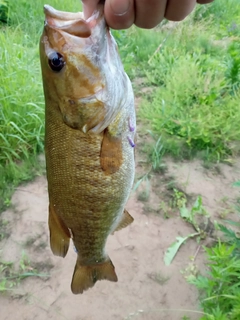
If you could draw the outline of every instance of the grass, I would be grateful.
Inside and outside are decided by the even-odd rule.
[[[29,48],[20,43],[19,39],[24,38],[24,32],[19,28],[6,28],[4,32],[0,34],[0,40],[1,44],[0,53],[0,58],[2,62],[0,66],[0,145],[0,188],[1,192],[0,197],[0,209],[6,203],[13,186],[18,184],[20,181],[32,178],[33,174],[32,166],[36,161],[36,155],[43,150],[43,137],[44,127],[43,120],[44,116],[43,101],[43,97],[41,85],[40,72],[37,47],[35,46]]]
[[[240,117],[239,106],[240,90],[240,60],[239,56],[240,44],[240,8],[237,0],[218,0],[207,6],[201,6],[183,23],[174,25],[165,23],[150,32],[133,28],[126,44],[125,32],[119,44],[125,67],[131,77],[146,77],[144,85],[153,88],[153,91],[142,93],[142,100],[137,117],[144,128],[157,136],[161,136],[165,154],[170,154],[179,158],[191,158],[196,156],[208,161],[220,161],[224,160],[230,162],[240,151],[240,129],[239,125]]]
[[[204,247],[207,259],[206,270],[199,272],[192,272],[186,278],[188,282],[196,286],[199,291],[199,300],[202,311],[202,315],[199,320],[238,320],[240,316],[240,246],[239,231],[240,223],[232,220],[222,220],[225,225],[215,222],[215,226],[219,232],[218,241],[216,238],[214,243],[209,247]],[[181,217],[193,226],[200,236],[204,238],[206,232],[212,233],[208,228],[201,230],[202,221],[195,218],[199,214],[209,218],[208,213],[202,205],[202,200],[199,196],[193,207],[189,211],[186,207],[184,203],[179,206]],[[178,236],[176,241],[166,251],[164,260],[165,264],[169,265],[179,249],[181,244],[194,236],[199,235],[196,233],[187,236],[183,238]],[[236,215],[239,222],[240,213],[240,209],[236,204]],[[232,185],[235,187],[240,187],[239,180]],[[196,268],[191,263],[190,267]],[[179,199],[179,194],[176,198]],[[238,199],[235,200],[238,204]],[[209,225],[209,222],[205,226]],[[181,194],[180,199],[182,198]]]
[[[8,262],[4,261],[0,258],[0,293],[5,293],[14,290],[21,281],[26,278],[31,277],[42,277],[46,278],[50,275],[46,274],[42,274],[35,270],[31,267],[29,258],[27,256],[23,250],[22,253],[21,258],[19,262],[18,270],[15,270],[12,262]]]
[[[240,116],[239,108],[240,62],[238,53],[240,48],[240,23],[239,17],[240,11],[237,1],[228,1],[227,7],[230,3],[235,7],[236,13],[231,17],[233,23],[235,16],[237,25],[233,36],[228,12],[224,15],[219,30],[215,23],[218,12],[215,3],[209,7],[209,13],[205,10],[202,20],[196,19],[197,13],[191,17],[184,23],[175,28],[160,52],[156,53],[146,69],[146,74],[149,84],[156,87],[153,93],[143,101],[139,113],[140,118],[155,133],[162,136],[166,153],[182,157],[191,157],[196,155],[211,160],[226,160],[236,155],[240,150],[238,142],[240,139],[240,130],[239,126]]]
[[[147,30],[139,29],[133,26],[130,30],[119,30],[121,31],[113,30],[112,32],[118,44],[120,53],[124,66],[126,72],[129,76],[131,80],[137,77],[142,77],[146,76],[146,68],[148,67],[147,63],[149,56],[153,54],[155,50],[158,46],[161,39],[164,39],[164,34],[156,34],[156,31],[152,30]]]
[[[206,275],[202,275],[191,281],[200,291],[200,296],[201,306],[205,313],[207,314],[200,318],[200,320],[238,320],[240,317],[240,283],[239,279],[240,275],[240,259],[233,254],[236,245],[229,246],[223,243],[219,242],[218,245],[212,248],[205,248],[208,260],[207,266],[209,271]]]
[[[199,301],[204,314],[199,320],[238,320],[240,317],[240,246],[239,232],[238,231],[240,226],[239,222],[229,220],[225,220],[225,225],[219,224],[218,227],[224,237],[215,245],[210,248],[205,248],[207,259],[206,268],[207,266],[207,271],[196,277],[189,278],[189,282],[193,284],[198,288],[200,296]],[[239,208],[236,206],[237,213],[239,218],[240,212]],[[239,181],[234,185],[239,187]],[[234,226],[235,230],[231,228]]]

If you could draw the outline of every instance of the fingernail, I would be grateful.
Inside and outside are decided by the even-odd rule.
[[[110,4],[111,6],[111,8],[114,14],[120,16],[125,15],[128,10],[130,6],[130,1],[128,0],[111,0]]]

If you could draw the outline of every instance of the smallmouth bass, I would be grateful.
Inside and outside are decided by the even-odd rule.
[[[117,278],[114,266],[105,251],[105,246],[108,236],[114,232],[129,225],[133,220],[125,208],[133,183],[135,167],[134,160],[135,133],[136,123],[133,90],[129,79],[124,71],[117,49],[116,42],[112,36],[103,16],[103,6],[99,4],[99,9],[86,21],[82,12],[74,13],[59,11],[45,4],[44,8],[45,23],[40,42],[40,54],[45,101],[45,147],[49,200],[49,218],[50,244],[52,253],[65,258],[71,238],[77,251],[77,260],[72,279],[71,288],[74,294],[81,293],[91,287],[99,280],[105,279],[116,282]]]

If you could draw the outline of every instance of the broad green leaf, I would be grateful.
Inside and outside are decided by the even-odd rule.
[[[189,236],[183,237],[176,237],[176,241],[169,247],[165,253],[164,260],[165,265],[170,265],[176,254],[183,243],[188,239],[192,237],[194,237],[198,235],[200,233],[196,233],[192,234],[187,235]]]
[[[183,219],[189,220],[191,219],[191,215],[190,211],[185,207],[187,206],[182,206],[184,207],[180,208],[180,214]]]
[[[198,196],[193,206],[191,211],[193,212],[197,211],[201,211],[202,205],[202,198],[199,196]]]

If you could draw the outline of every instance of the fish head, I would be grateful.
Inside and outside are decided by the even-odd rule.
[[[56,104],[62,115],[64,121],[70,126],[74,128],[81,128],[84,133],[96,127],[102,130],[108,125],[106,119],[109,119],[110,111],[104,102],[108,99],[110,86],[108,84],[111,77],[107,76],[113,72],[117,73],[119,67],[123,69],[121,63],[117,50],[117,46],[106,25],[102,7],[93,14],[93,16],[85,20],[82,12],[74,13],[58,11],[48,5],[44,5],[45,21],[43,33],[40,42],[40,54],[45,100],[50,101],[52,105]]]

